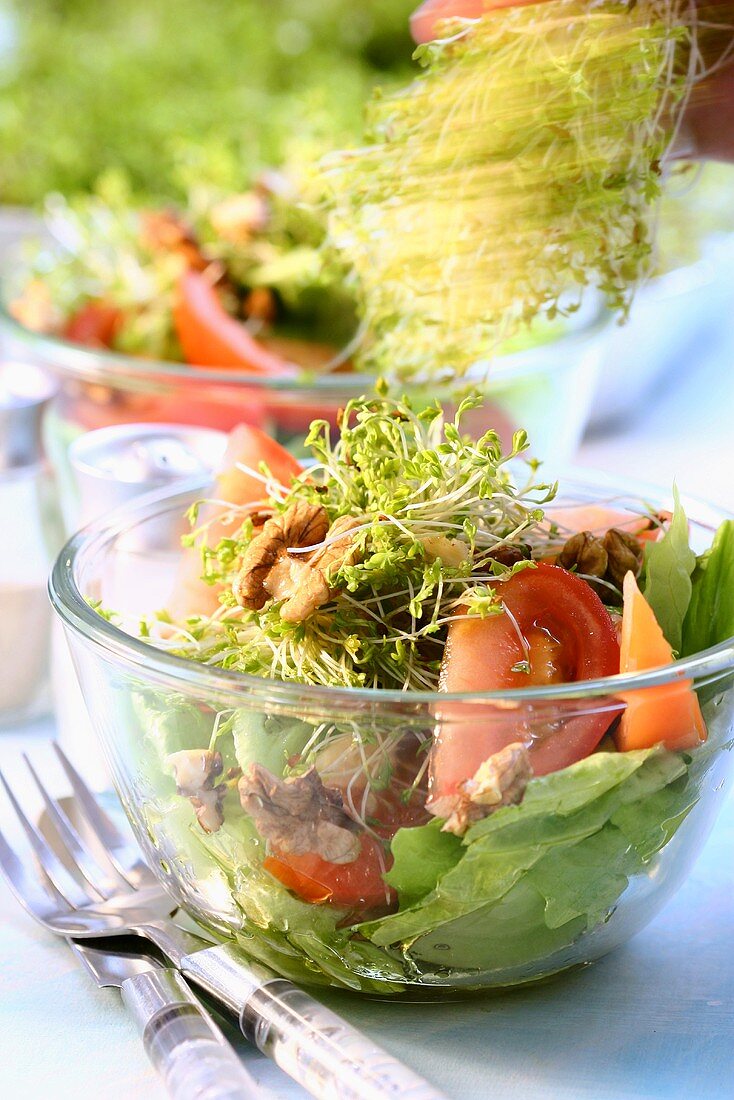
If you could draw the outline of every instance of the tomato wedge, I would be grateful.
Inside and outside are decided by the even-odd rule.
[[[227,447],[212,494],[215,499],[237,505],[259,502],[265,496],[265,485],[254,474],[264,461],[276,479],[287,489],[302,470],[300,463],[277,442],[258,429],[241,423],[229,435]],[[195,547],[184,550],[177,575],[174,592],[168,604],[168,611],[177,622],[192,616],[212,614],[219,605],[219,587],[206,584],[201,580],[202,564],[199,549]],[[234,528],[217,519],[209,528],[207,540],[210,547],[216,546],[222,538],[232,534]],[[221,505],[204,505],[199,514],[199,522],[203,523],[222,510]],[[247,466],[253,473],[242,470],[240,466]]]
[[[486,618],[458,620],[450,625],[439,689],[445,692],[489,691],[577,681],[612,675],[619,671],[619,645],[612,619],[601,601],[584,580],[555,565],[541,564],[524,570],[496,586],[506,612]],[[541,775],[561,769],[592,753],[621,708],[611,707],[603,712],[558,716],[558,720],[532,721],[520,711],[499,709],[489,718],[480,717],[471,703],[448,704],[441,712],[431,754],[428,807],[439,814],[438,801],[457,794],[461,783],[473,776],[484,760],[516,740],[527,742],[534,774]]]
[[[190,365],[215,368],[234,368],[272,376],[289,376],[295,373],[293,365],[274,351],[270,351],[253,338],[245,326],[229,315],[222,305],[215,289],[203,274],[188,269],[181,277],[173,311],[174,325],[185,359]]]
[[[123,320],[123,313],[119,308],[99,302],[88,302],[69,318],[63,331],[63,336],[68,340],[85,346],[111,348],[116,334]]]
[[[394,903],[395,895],[382,878],[390,863],[380,842],[368,834],[362,834],[361,853],[355,861],[345,864],[329,863],[314,853],[298,855],[275,852],[264,860],[263,867],[289,889],[305,900],[315,903],[329,902],[334,905],[365,911],[388,908]]]

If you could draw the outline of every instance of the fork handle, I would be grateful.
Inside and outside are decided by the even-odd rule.
[[[304,991],[257,964],[246,964],[232,945],[220,945],[181,959],[182,968],[187,975],[237,1015],[242,1033],[285,1072],[318,1100],[447,1100],[446,1096],[418,1074]]]
[[[176,971],[169,969],[155,969],[124,980],[121,987],[123,1001],[133,1017],[142,1036],[146,1053],[162,1079],[172,1100],[254,1100],[261,1092],[217,1026]]]

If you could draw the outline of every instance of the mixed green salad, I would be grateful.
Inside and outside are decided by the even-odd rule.
[[[344,272],[324,248],[325,220],[302,172],[292,164],[280,171],[261,172],[236,192],[202,178],[190,183],[186,201],[176,206],[142,206],[133,199],[126,178],[112,172],[101,180],[95,193],[68,200],[56,194],[46,202],[47,241],[31,246],[27,265],[16,271],[8,309],[25,327],[77,343],[147,358],[185,362],[198,367],[232,368],[268,375],[288,375],[300,370],[337,369],[348,357],[339,354],[357,332],[354,297],[344,286]]]
[[[146,829],[166,866],[197,888],[201,915],[236,934],[245,951],[297,979],[398,994],[408,984],[499,984],[564,969],[580,939],[603,934],[631,880],[656,873],[659,855],[684,822],[731,730],[722,682],[701,687],[679,678],[645,690],[596,690],[585,700],[523,697],[523,691],[657,668],[734,635],[734,521],[725,522],[700,558],[689,548],[688,523],[678,498],[671,514],[620,501],[570,503],[541,481],[522,432],[506,454],[493,431],[473,440],[463,427],[476,402],[470,398],[447,420],[438,405],[420,409],[381,396],[349,403],[333,440],[327,422],[315,422],[307,439],[314,463],[304,468],[256,428],[236,428],[213,497],[194,506],[167,608],[140,625],[116,619],[157,646],[206,667],[239,671],[262,679],[262,692],[243,680],[241,702],[224,710],[144,687],[133,694],[134,724],[143,732],[136,747],[154,792],[143,808]],[[291,697],[266,690],[276,680],[314,686]],[[498,691],[504,698],[468,701],[455,693]]]

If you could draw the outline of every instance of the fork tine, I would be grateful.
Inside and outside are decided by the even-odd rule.
[[[45,875],[56,892],[60,894],[67,906],[79,908],[99,900],[83,886],[83,880],[77,882],[63,865],[41,834],[29,820],[20,806],[2,772],[0,772],[0,780],[31,847],[38,860]]]
[[[156,879],[141,858],[140,853],[120,832],[102,808],[94,795],[57,742],[53,742],[53,747],[82,810],[85,819],[93,835],[114,866],[130,885],[137,886],[154,883]]]
[[[103,810],[82,777],[74,767],[57,741],[53,741],[53,748],[63,768],[75,794],[101,842],[107,850],[125,844],[125,839],[111,820]]]
[[[59,841],[56,850],[65,852],[95,892],[102,898],[106,898],[118,891],[121,885],[127,887],[127,882],[119,873],[108,858],[107,863],[112,872],[112,877],[100,864],[84,845],[81,838],[58,802],[50,795],[40,779],[28,756],[24,753],[23,758],[43,800],[47,816],[55,835],[49,839]]]
[[[43,881],[28,875],[22,861],[18,857],[0,830],[0,868],[12,892],[28,913],[44,926],[50,927],[54,916],[60,911],[72,911],[66,900],[53,885],[47,877],[43,875]]]

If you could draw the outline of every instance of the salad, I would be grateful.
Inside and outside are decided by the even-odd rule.
[[[26,268],[20,273],[9,304],[10,313],[25,327],[76,343],[142,357],[187,363],[197,367],[231,368],[263,375],[293,377],[299,370],[316,371],[344,368],[348,357],[340,351],[354,336],[357,328],[355,308],[338,265],[330,266],[324,248],[325,227],[315,206],[306,207],[304,185],[295,181],[296,172],[263,172],[239,193],[232,193],[212,184],[191,186],[187,202],[179,207],[141,207],[132,200],[126,184],[113,175],[102,180],[98,193],[71,201],[53,195],[46,204],[46,227],[55,247],[35,246]]]
[[[245,679],[236,705],[218,708],[142,685],[132,695],[140,758],[155,774],[155,795],[139,810],[161,860],[217,898],[212,925],[233,930],[245,951],[295,979],[398,994],[409,984],[470,986],[554,972],[568,965],[577,942],[604,933],[628,887],[655,867],[699,798],[702,784],[730,733],[722,688],[675,677],[642,690],[611,684],[553,701],[553,687],[656,669],[734,635],[734,521],[724,522],[704,556],[690,550],[687,520],[678,497],[671,513],[602,500],[580,508],[561,504],[557,486],[543,483],[522,432],[505,453],[495,432],[473,441],[461,426],[477,402],[468,397],[450,422],[438,405],[415,412],[410,403],[381,396],[352,402],[343,410],[337,439],[326,422],[314,422],[307,440],[314,462],[305,468],[255,428],[236,428],[213,497],[194,505],[166,609],[138,624],[107,610],[101,612],[154,645],[200,665],[321,688],[316,705],[305,691],[294,714],[275,690],[265,705]]]

